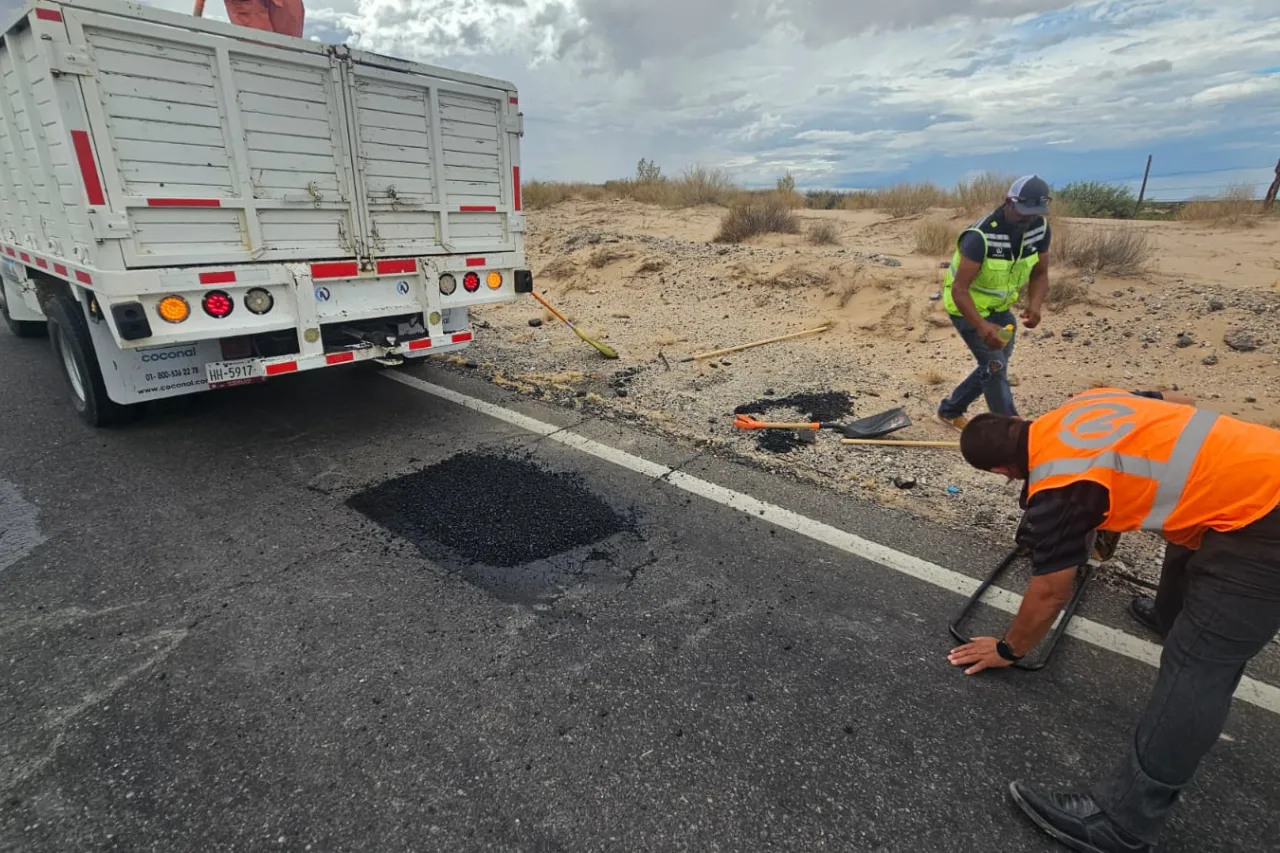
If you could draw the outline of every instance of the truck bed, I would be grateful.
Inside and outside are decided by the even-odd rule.
[[[355,258],[369,265],[381,258],[517,251],[523,226],[519,194],[519,138],[522,126],[515,89],[508,83],[109,0],[42,1],[8,30],[0,47],[0,228],[5,243],[101,271]]]

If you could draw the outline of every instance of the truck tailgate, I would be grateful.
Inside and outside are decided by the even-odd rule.
[[[432,69],[300,41],[293,48],[205,31],[202,24],[189,28],[67,5],[64,14],[72,44],[83,44],[88,61],[80,79],[110,215],[125,218],[118,232],[125,267],[146,267],[497,251],[511,246],[511,230],[519,230],[518,191],[511,182],[518,150],[514,94],[500,86],[457,81]]]

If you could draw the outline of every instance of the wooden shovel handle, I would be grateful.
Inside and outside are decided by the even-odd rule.
[[[872,445],[918,447],[959,448],[959,441],[934,441],[879,439],[842,439],[840,443],[850,445]]]

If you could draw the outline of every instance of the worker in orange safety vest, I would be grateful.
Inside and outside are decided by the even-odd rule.
[[[1095,532],[1153,531],[1167,539],[1166,553],[1156,599],[1137,598],[1129,609],[1138,620],[1165,637],[1157,681],[1125,756],[1112,775],[1084,793],[1040,793],[1013,782],[1012,797],[1040,828],[1075,850],[1135,853],[1151,850],[1175,802],[1223,730],[1234,693],[1247,664],[1274,639],[1280,623],[1280,431],[1197,408],[1181,395],[1102,388],[1083,393],[1033,421],[990,413],[977,416],[961,432],[961,453],[973,467],[1026,481],[1021,499],[1026,526],[1035,533],[1031,544],[1033,576],[1014,620],[1003,638],[981,637],[951,651],[948,661],[970,673],[1009,665],[1039,644],[1072,594],[1077,567],[1086,563]]]
[[[240,26],[297,37],[302,37],[305,12],[302,0],[225,0],[226,9],[231,22]]]

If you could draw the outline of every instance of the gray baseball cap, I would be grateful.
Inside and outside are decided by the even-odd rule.
[[[1008,193],[1008,197],[1013,203],[1016,210],[1023,215],[1048,215],[1050,198],[1049,187],[1045,181],[1036,175],[1028,175],[1018,178],[1011,186]]]

